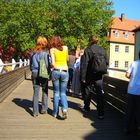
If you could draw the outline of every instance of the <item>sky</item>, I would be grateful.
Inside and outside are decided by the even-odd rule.
[[[126,18],[132,20],[140,21],[140,7],[139,9],[140,5],[140,0],[112,0],[113,4],[114,2],[113,9],[115,10],[115,14],[112,16],[116,17],[120,17],[122,12],[123,13],[124,13]]]

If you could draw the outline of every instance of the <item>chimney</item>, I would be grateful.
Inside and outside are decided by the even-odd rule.
[[[123,12],[121,15],[121,21],[124,22],[125,20],[125,14]]]

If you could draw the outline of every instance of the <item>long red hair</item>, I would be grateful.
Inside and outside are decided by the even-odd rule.
[[[65,44],[64,43],[60,36],[54,36],[50,39],[49,44],[49,45],[51,48],[55,48],[61,51],[63,50],[63,47],[61,47]]]

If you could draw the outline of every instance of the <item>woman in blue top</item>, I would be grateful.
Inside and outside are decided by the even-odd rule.
[[[130,79],[128,87],[128,103],[126,117],[126,132],[129,133],[134,132],[138,132],[139,129],[140,131],[140,60],[138,60],[137,60],[133,62],[127,71],[125,76]],[[139,53],[139,59],[140,59],[140,51]]]
[[[80,78],[80,66],[81,56],[83,55],[84,51],[85,50],[80,50],[80,52],[79,56],[76,60],[74,64],[74,69],[72,83],[72,91],[75,96],[80,96],[81,89]]]
[[[39,64],[43,54],[44,54],[45,64],[46,62],[46,68],[48,71],[49,74],[50,72],[50,66],[49,59],[49,55],[46,51],[46,46],[48,43],[47,39],[44,37],[40,37],[42,36],[38,37],[36,45],[34,52],[34,54],[32,56],[32,62],[30,68],[31,66],[32,76],[33,88],[34,92],[33,97],[33,115],[34,117],[38,116],[39,112],[39,105],[38,100],[39,100],[38,98],[40,97],[38,97],[40,85],[42,88],[42,105],[41,114],[46,114],[48,109],[48,79],[46,78],[39,77],[38,72],[39,74]]]

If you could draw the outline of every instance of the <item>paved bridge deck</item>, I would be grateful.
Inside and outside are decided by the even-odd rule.
[[[111,107],[107,105],[105,107],[105,120],[97,120],[97,114],[96,107],[91,103],[91,112],[87,114],[83,114],[80,108],[83,104],[82,99],[76,98],[69,96],[68,97],[69,106],[68,119],[64,120],[54,118],[51,114],[52,110],[52,89],[50,85],[49,92],[49,114],[41,115],[41,114],[36,118],[32,117],[32,97],[33,93],[32,84],[31,80],[29,79],[20,84],[0,105],[0,140],[131,140],[135,140],[139,139],[139,136],[126,136],[123,132],[124,116],[120,113]],[[40,96],[41,99],[41,93]]]

